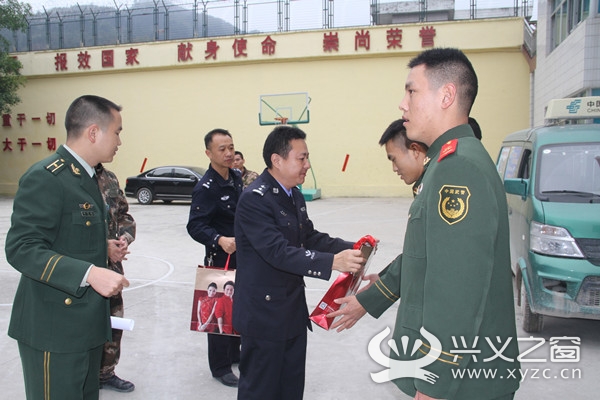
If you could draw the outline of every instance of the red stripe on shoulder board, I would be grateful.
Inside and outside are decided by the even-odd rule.
[[[438,160],[438,162],[439,162],[447,156],[454,153],[456,150],[458,142],[458,139],[452,139],[442,146]]]

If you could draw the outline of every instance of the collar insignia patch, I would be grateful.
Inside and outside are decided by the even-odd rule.
[[[414,190],[413,188],[413,192],[415,196],[418,195],[422,192],[423,187],[423,183],[420,183]]]
[[[82,174],[81,173],[78,167],[77,168],[74,164],[70,164],[71,169],[73,173],[73,174],[78,175]]]

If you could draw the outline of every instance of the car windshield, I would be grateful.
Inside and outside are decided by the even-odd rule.
[[[539,164],[538,195],[542,201],[577,203],[600,203],[600,143],[573,143],[547,146],[540,148]]]

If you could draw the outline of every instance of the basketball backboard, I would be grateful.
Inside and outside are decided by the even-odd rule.
[[[260,125],[272,125],[287,124],[291,125],[308,123],[310,118],[309,111],[309,107],[310,99],[307,92],[296,92],[294,93],[270,94],[260,95],[259,100],[259,121]]]

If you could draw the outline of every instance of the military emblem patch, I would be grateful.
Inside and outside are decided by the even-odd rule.
[[[74,175],[79,175],[81,174],[79,168],[77,167],[72,163],[73,164],[70,164],[71,169]]]
[[[460,186],[445,185],[439,190],[440,198],[438,208],[439,214],[444,221],[451,225],[463,220],[468,213],[468,209],[470,193],[468,187]]]

